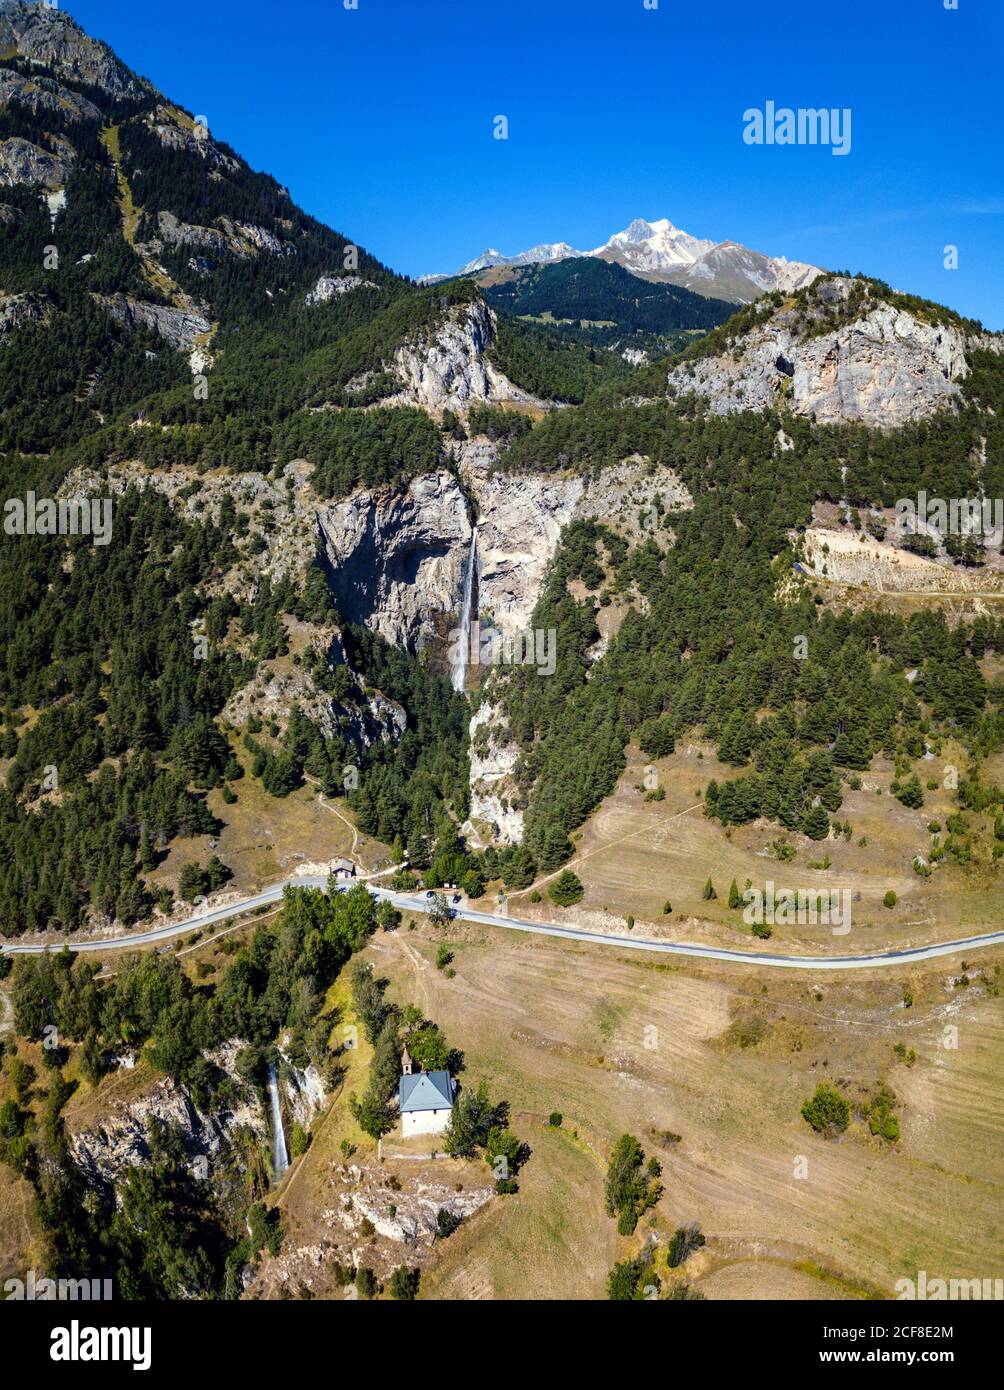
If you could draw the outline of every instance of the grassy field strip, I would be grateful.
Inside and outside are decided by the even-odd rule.
[[[559,869],[544,877],[537,880],[526,889],[510,895],[510,898],[518,898],[538,889],[544,884],[549,882],[566,870],[605,850],[611,849],[618,844],[636,838],[643,833],[649,834],[653,827],[647,825],[640,830],[630,832],[616,840],[606,842],[572,858]],[[669,823],[679,819],[702,806],[703,802],[698,802],[684,810],[667,817],[659,818],[656,825]]]

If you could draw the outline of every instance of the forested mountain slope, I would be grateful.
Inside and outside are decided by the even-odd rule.
[[[348,796],[362,830],[404,850],[435,879],[501,874],[516,883],[570,854],[569,835],[614,783],[630,737],[653,751],[701,725],[741,774],[728,789],[707,791],[707,811],[726,820],[761,815],[817,836],[841,803],[841,779],[882,749],[909,770],[928,740],[953,731],[978,758],[999,745],[999,690],[980,662],[999,643],[996,617],[951,626],[938,614],[838,613],[817,602],[801,565],[801,534],[827,502],[878,534],[896,500],[917,490],[953,497],[1003,491],[1001,340],[943,310],[859,277],[827,276],[790,295],[765,295],[679,355],[633,371],[617,354],[496,313],[470,280],[419,288],[295,206],[290,196],[55,10],[0,3],[0,447],[10,497],[93,494],[115,505],[111,539],[5,533],[0,557],[0,749],[7,764],[0,802],[0,929],[74,929],[90,918],[135,922],[158,906],[146,880],[177,835],[214,833],[206,790],[239,796],[242,749],[266,791],[279,799],[311,775],[333,796],[348,762],[362,774]],[[493,796],[468,785],[468,700],[443,680],[443,650],[475,543],[482,618],[556,633],[556,668],[488,671],[473,731],[478,768]],[[628,303],[621,268],[593,261],[621,327],[646,332],[646,302]],[[530,312],[543,277],[565,278],[567,317],[576,318],[578,260],[521,278]],[[997,565],[993,548],[956,555],[946,541],[937,562]],[[491,847],[475,854],[462,828],[471,813]],[[702,299],[706,327],[725,310]],[[654,285],[661,311],[678,291]],[[601,638],[603,609],[619,613]]]
[[[500,311],[521,318],[558,323],[564,335],[644,361],[641,355],[662,356],[686,346],[692,337],[722,323],[734,313],[736,304],[705,297],[673,285],[642,280],[615,263],[581,256],[551,264],[489,270],[478,277],[488,303]]]

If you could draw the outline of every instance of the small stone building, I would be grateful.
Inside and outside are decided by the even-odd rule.
[[[453,1108],[455,1083],[446,1070],[414,1073],[411,1057],[406,1046],[402,1055],[402,1073],[399,1083],[399,1107],[401,1115],[403,1136],[439,1133],[446,1129]]]

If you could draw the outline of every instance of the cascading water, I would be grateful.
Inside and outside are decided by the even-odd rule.
[[[477,561],[477,526],[473,530],[465,577],[460,623],[460,638],[457,655],[452,672],[452,684],[455,691],[460,692],[464,690],[469,659],[469,653],[472,601]]]
[[[274,1064],[269,1064],[269,1084],[272,1130],[272,1159],[273,1181],[277,1183],[288,1169],[289,1161],[283,1130],[276,1068]]]

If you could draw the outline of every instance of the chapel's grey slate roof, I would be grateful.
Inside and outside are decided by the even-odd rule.
[[[401,1075],[399,1085],[400,1113],[435,1110],[453,1107],[453,1093],[451,1079],[447,1071],[442,1070],[409,1075]]]

